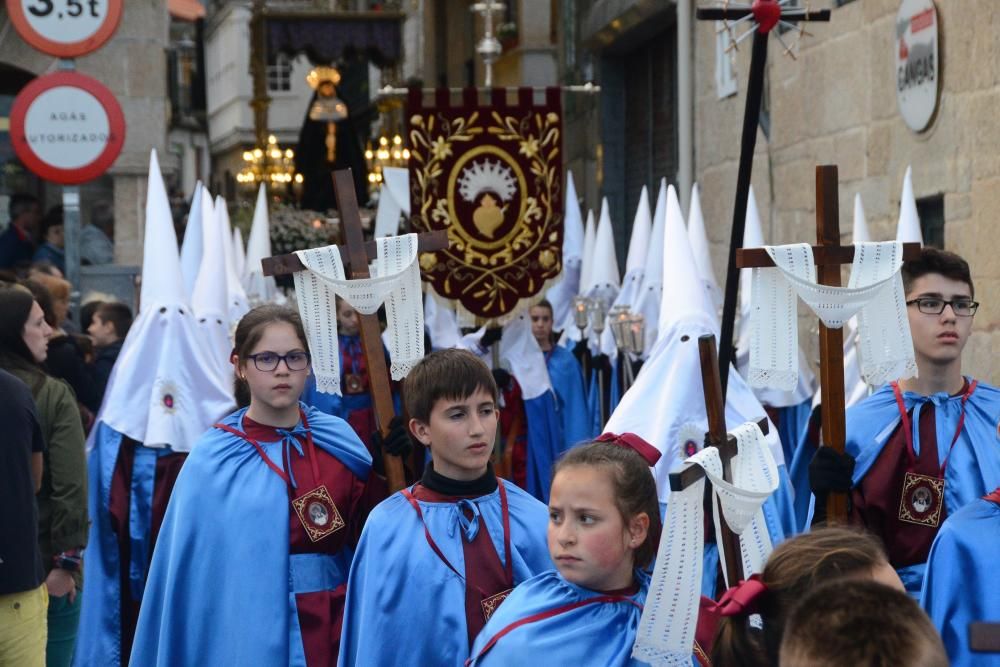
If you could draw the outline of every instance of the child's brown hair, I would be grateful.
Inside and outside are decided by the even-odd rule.
[[[611,474],[615,503],[626,525],[637,515],[644,512],[649,518],[649,527],[645,541],[634,550],[634,567],[647,568],[655,559],[662,529],[656,485],[648,463],[636,450],[614,442],[596,441],[574,447],[565,453],[556,464],[553,471],[553,479],[559,471],[572,466],[598,466],[606,469]]]
[[[883,547],[875,537],[858,530],[840,526],[815,528],[812,532],[798,535],[778,545],[770,555],[760,577],[767,588],[757,606],[763,622],[763,630],[759,631],[749,625],[747,615],[738,615],[721,619],[713,647],[712,664],[727,667],[768,667],[778,664],[778,653],[784,629],[793,606],[809,591],[827,581],[872,573],[875,568],[888,562]]]
[[[246,380],[242,379],[238,369],[246,364],[249,355],[262,337],[268,325],[275,323],[288,323],[292,326],[304,350],[308,350],[307,340],[299,313],[289,307],[270,304],[265,304],[252,309],[242,317],[235,330],[233,355],[235,359],[236,370],[234,382],[234,394],[239,407],[249,406],[251,397],[249,386]]]
[[[410,417],[426,424],[435,405],[440,400],[464,400],[480,389],[491,395],[495,403],[498,397],[498,390],[491,371],[482,360],[470,352],[457,349],[447,349],[432,352],[419,361],[410,372],[404,382],[405,407]]]
[[[803,598],[789,618],[780,649],[780,663],[782,667],[838,667],[842,665],[897,665],[911,667],[947,667],[949,662],[937,632],[930,620],[916,602],[904,593],[873,581],[855,580],[828,583],[815,589]]]

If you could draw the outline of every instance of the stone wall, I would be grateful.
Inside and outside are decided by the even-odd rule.
[[[849,243],[855,193],[861,193],[871,234],[876,241],[894,238],[904,171],[912,164],[915,197],[944,194],[945,248],[963,255],[971,264],[980,308],[964,358],[965,371],[995,384],[1000,381],[1000,260],[994,247],[996,220],[1000,212],[1000,74],[1000,15],[995,12],[995,0],[938,1],[941,89],[936,117],[926,132],[914,133],[904,123],[897,109],[894,72],[895,20],[899,0],[859,0],[833,10],[830,24],[811,24],[797,61],[782,55],[783,48],[771,38],[767,71],[771,120],[770,141],[759,131],[752,179],[767,242],[775,244],[815,240],[815,165],[838,164],[840,179],[840,217],[843,243]],[[742,43],[735,63],[740,94],[719,101],[715,91],[715,25],[699,22],[696,28],[696,170],[717,278],[724,280],[751,40]],[[809,358],[816,358],[815,323],[803,315],[801,337]]]

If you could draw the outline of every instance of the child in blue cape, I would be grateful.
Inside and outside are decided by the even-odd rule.
[[[633,434],[622,434],[577,447],[567,452],[557,464],[549,495],[548,547],[557,569],[537,576],[518,586],[496,611],[477,638],[468,664],[481,667],[543,663],[546,667],[627,666],[646,664],[630,657],[650,580],[645,570],[655,558],[661,527],[655,482],[649,469],[660,455],[655,448]]]
[[[371,470],[372,460],[366,448],[347,423],[299,402],[311,363],[301,321],[295,310],[267,304],[245,314],[236,330],[233,356],[237,399],[243,406],[202,435],[180,472],[161,528],[149,572],[131,655],[132,665],[289,665],[311,667],[335,665],[344,604],[347,573],[366,515],[384,495],[384,484]]]
[[[471,642],[496,608],[514,586],[552,567],[545,544],[546,507],[514,485],[496,477],[490,464],[497,427],[497,388],[489,368],[471,352],[449,349],[431,353],[419,362],[405,379],[404,390],[411,434],[430,449],[432,459],[420,482],[389,497],[375,508],[365,525],[351,568],[339,659],[340,666],[369,667],[431,665],[437,667],[462,666],[469,653]]]

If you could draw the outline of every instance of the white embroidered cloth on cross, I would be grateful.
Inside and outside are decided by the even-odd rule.
[[[862,378],[870,385],[878,386],[888,381],[915,376],[917,372],[900,271],[903,260],[903,248],[900,242],[857,243],[848,287],[835,287],[816,284],[816,272],[812,249],[806,243],[765,248],[777,268],[755,268],[753,274],[750,364],[748,382],[755,387],[768,387],[791,390],[798,378],[796,293],[829,328],[841,328],[853,315],[858,314]]]
[[[294,273],[297,300],[313,360],[318,391],[340,395],[340,355],[336,324],[336,296],[340,296],[360,313],[366,315],[372,315],[385,302],[392,380],[403,379],[415,363],[423,357],[424,323],[419,270],[417,259],[418,240],[416,234],[376,239],[377,255],[370,267],[371,278],[347,280],[339,248],[335,245],[295,252],[308,270]]]
[[[704,477],[687,488],[670,495],[653,575],[631,655],[656,667],[690,667],[701,593],[704,541]],[[725,523],[740,537],[743,571],[747,577],[761,571],[772,547],[762,510],[763,503],[777,489],[779,480],[777,466],[757,423],[747,422],[730,433],[737,441],[737,454],[732,460],[733,484],[723,479],[721,458],[716,447],[708,447],[686,460],[684,464],[699,464],[704,470],[713,490],[713,510],[717,544],[723,544],[718,508],[721,503]],[[721,570],[726,575],[725,555],[720,548]],[[726,581],[728,588],[738,583]]]

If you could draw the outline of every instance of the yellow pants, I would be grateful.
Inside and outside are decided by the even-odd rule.
[[[39,588],[24,592],[4,595],[0,595],[0,667],[44,667],[47,637],[47,620],[48,594],[44,582]]]

